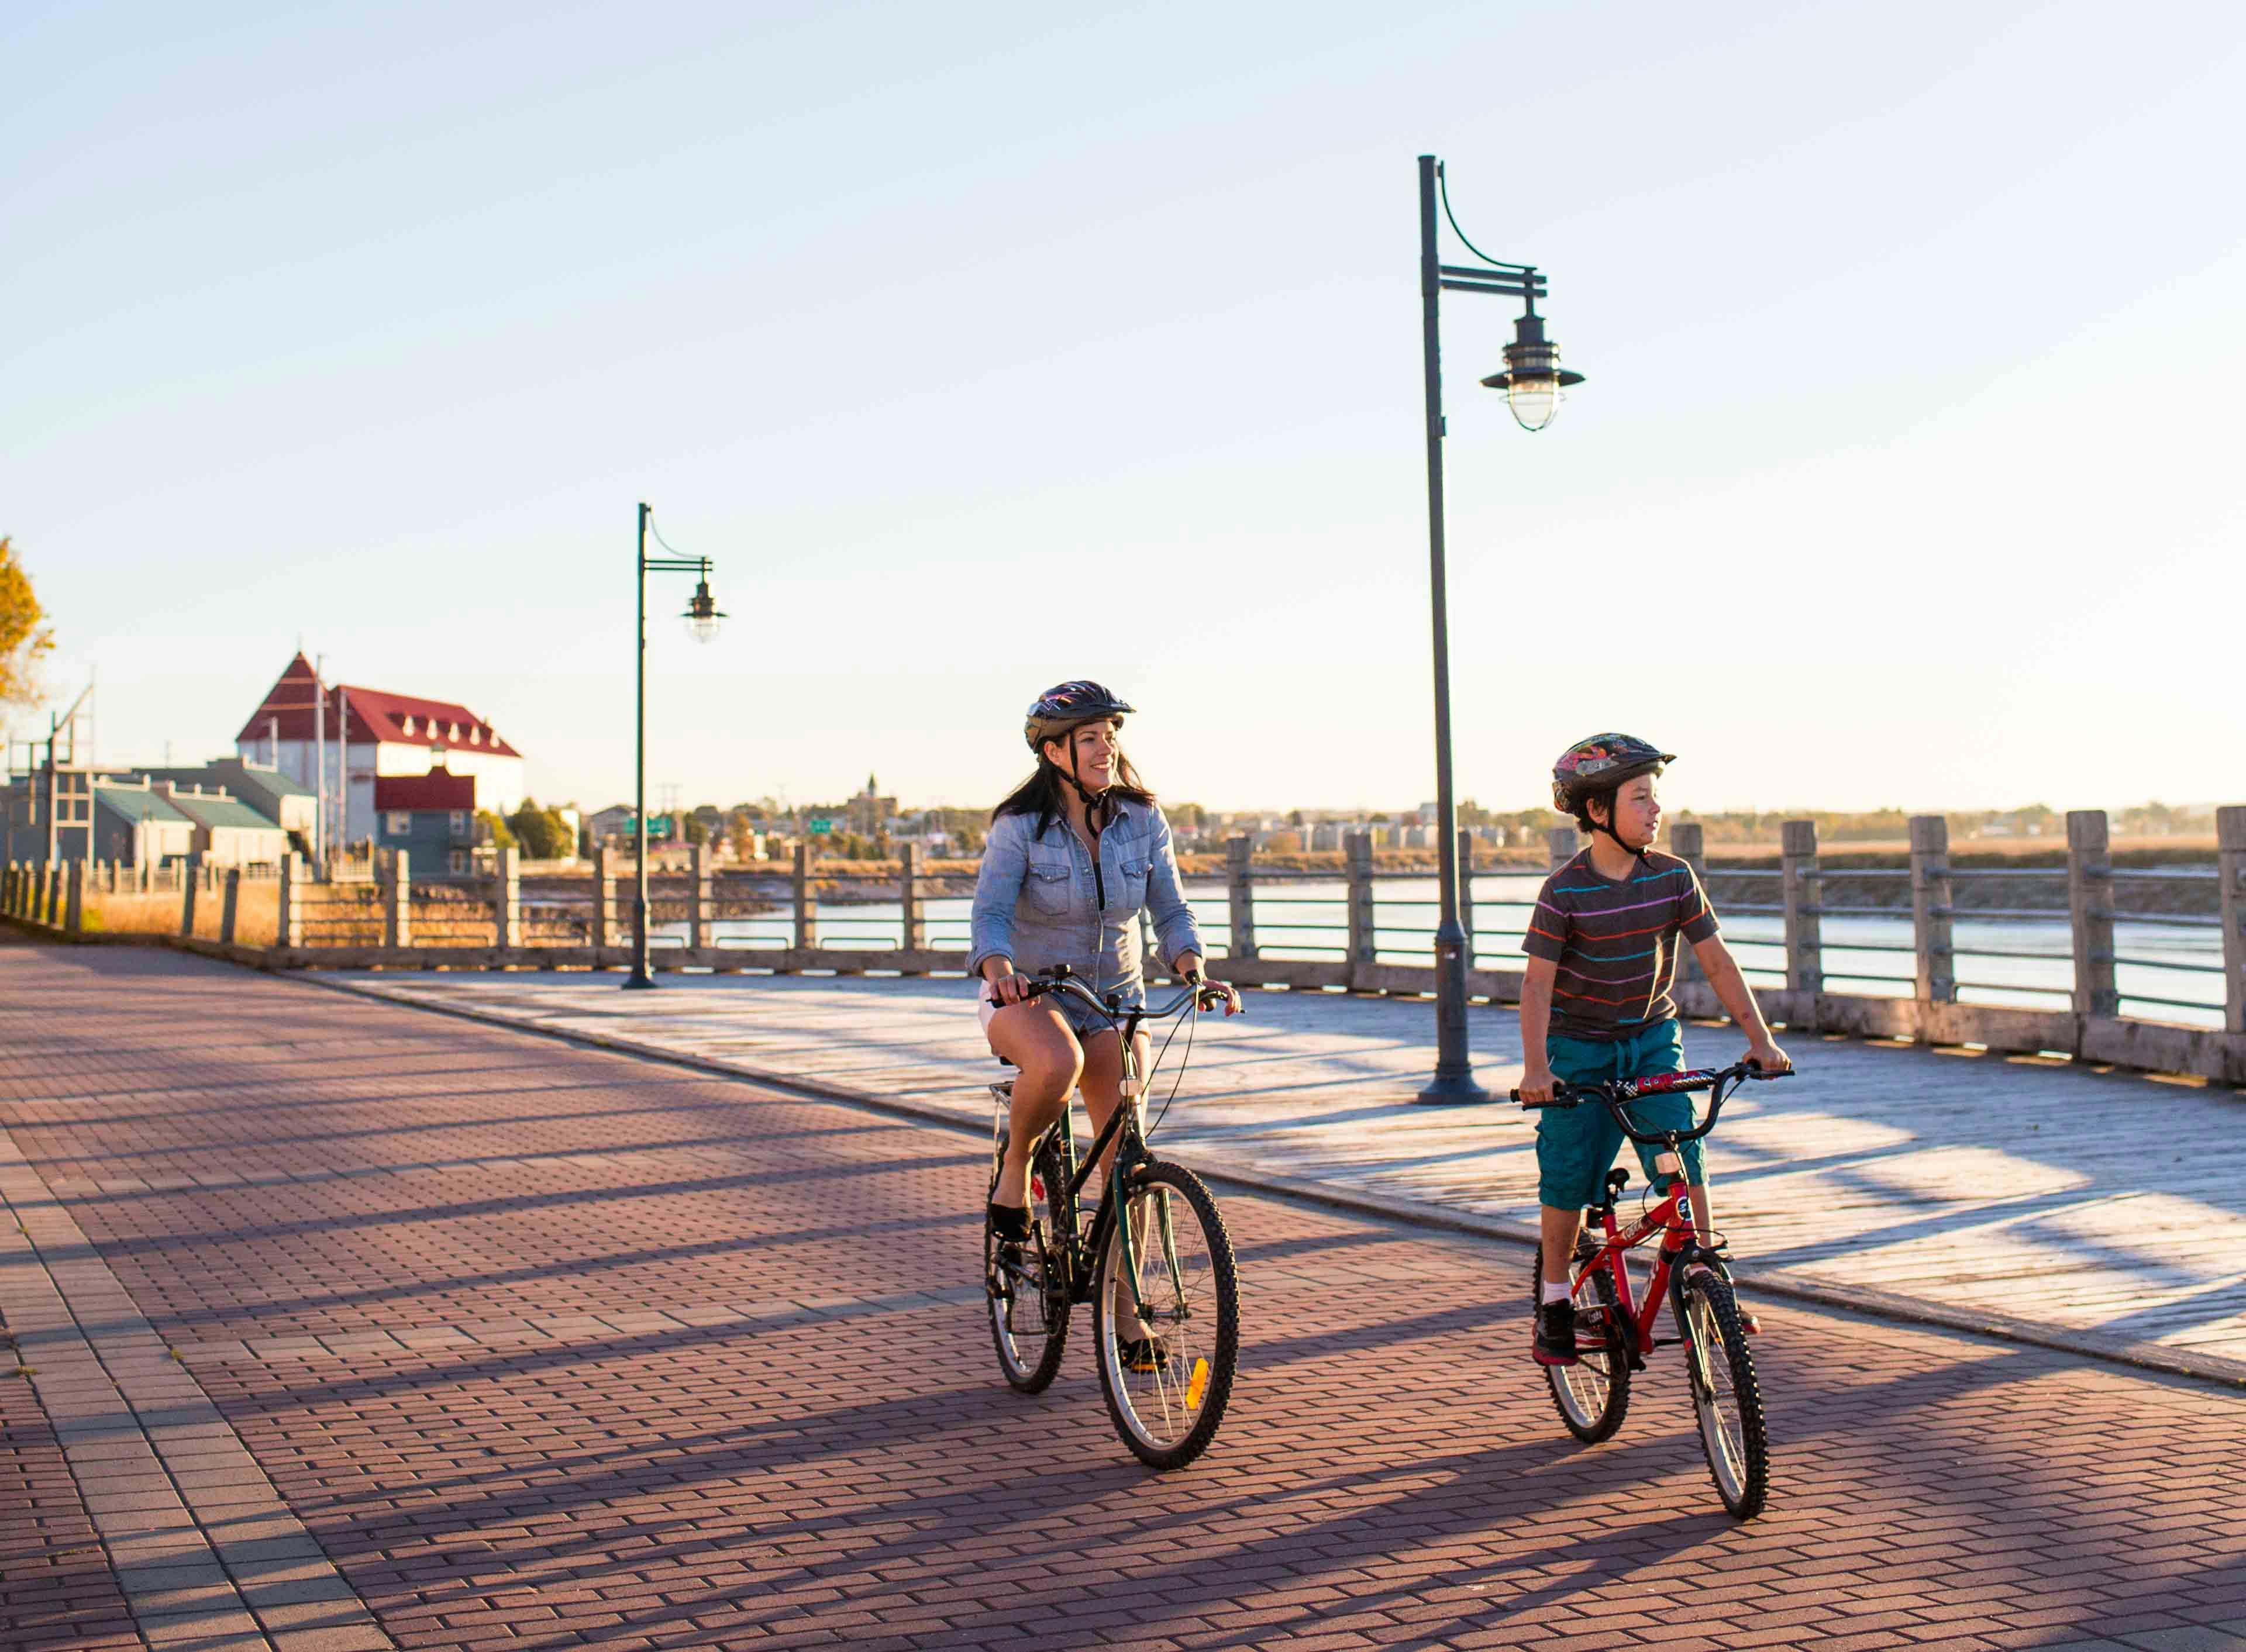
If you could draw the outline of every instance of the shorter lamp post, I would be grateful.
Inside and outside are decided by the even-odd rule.
[[[717,608],[707,581],[711,566],[708,558],[650,557],[646,554],[651,512],[643,501],[638,506],[636,567],[637,621],[636,718],[635,876],[633,959],[630,973],[622,985],[628,989],[648,989],[657,985],[650,969],[650,901],[649,843],[646,799],[646,670],[647,649],[646,575],[650,572],[688,572],[698,575],[695,593],[683,615],[690,635],[699,643],[715,641],[724,613]],[[657,542],[669,550],[657,533]]]
[[[1429,521],[1440,911],[1434,942],[1438,1049],[1435,1071],[1415,1099],[1429,1105],[1476,1104],[1489,1098],[1474,1078],[1467,1015],[1469,942],[1460,910],[1453,767],[1446,585],[1443,444],[1446,432],[1440,377],[1439,303],[1443,290],[1520,297],[1526,307],[1515,323],[1515,342],[1503,350],[1507,369],[1480,382],[1506,391],[1513,415],[1525,430],[1542,430],[1554,416],[1563,388],[1582,382],[1582,374],[1560,370],[1557,347],[1548,340],[1535,303],[1546,290],[1546,279],[1535,266],[1493,261],[1467,241],[1450,213],[1441,163],[1431,154],[1418,160],[1426,463]],[[1438,206],[1459,241],[1480,263],[1444,265],[1439,249]]]

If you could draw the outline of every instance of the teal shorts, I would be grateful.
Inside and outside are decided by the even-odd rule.
[[[1540,1203],[1553,1209],[1580,1210],[1600,1200],[1605,1175],[1626,1138],[1604,1105],[1588,1101],[1572,1108],[1549,1108],[1538,1112],[1537,1139]],[[1557,1079],[1577,1084],[1684,1071],[1680,1023],[1672,1018],[1650,1026],[1630,1037],[1613,1044],[1553,1035],[1547,1042],[1548,1063]],[[1697,1123],[1691,1094],[1646,1097],[1629,1105],[1630,1118],[1638,1129],[1690,1129]],[[1687,1182],[1702,1185],[1706,1178],[1701,1142],[1692,1141],[1680,1147]],[[1668,1179],[1657,1173],[1654,1159],[1660,1148],[1639,1145],[1637,1152],[1646,1177],[1662,1192]]]

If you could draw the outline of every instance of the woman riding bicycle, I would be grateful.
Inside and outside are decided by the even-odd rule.
[[[1120,1035],[1099,1015],[1070,995],[1026,996],[1027,976],[1064,964],[1099,998],[1130,1009],[1145,1001],[1138,921],[1142,908],[1154,917],[1157,952],[1178,977],[1199,976],[1203,955],[1197,925],[1181,889],[1169,826],[1120,746],[1118,731],[1132,708],[1097,683],[1079,680],[1056,685],[1031,705],[1024,731],[1037,771],[995,810],[973,900],[970,972],[980,978],[979,1011],[992,1051],[1020,1070],[1014,1085],[1007,1149],[987,1215],[1002,1240],[1028,1238],[1027,1160],[1036,1140],[1058,1119],[1072,1090],[1080,1087],[1096,1132],[1119,1105],[1122,1061]],[[1238,996],[1226,987],[1226,1013],[1239,1011]]]

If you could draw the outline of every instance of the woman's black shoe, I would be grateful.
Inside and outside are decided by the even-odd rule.
[[[1028,1207],[1024,1206],[1008,1206],[992,1202],[987,1204],[987,1221],[992,1231],[1001,1241],[1018,1243],[1028,1241],[1031,1233]]]
[[[1168,1352],[1166,1343],[1159,1337],[1146,1336],[1132,1339],[1119,1339],[1117,1346],[1120,1362],[1125,1370],[1140,1373],[1153,1372],[1162,1369],[1167,1363]]]

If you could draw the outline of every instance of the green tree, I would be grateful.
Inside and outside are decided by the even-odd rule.
[[[576,848],[571,832],[558,810],[541,807],[528,798],[506,822],[526,856],[533,860],[555,860],[568,858]]]
[[[37,665],[53,646],[52,633],[41,625],[45,616],[9,536],[0,536],[0,706],[27,704],[38,697]]]
[[[479,810],[476,816],[479,824],[487,829],[489,842],[496,848],[512,848],[519,846],[518,840],[507,819],[491,810]]]

